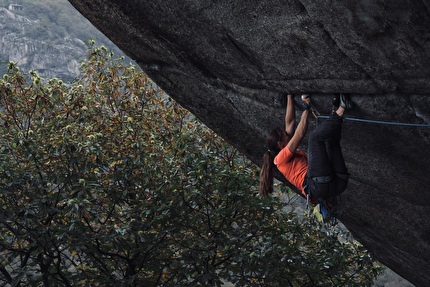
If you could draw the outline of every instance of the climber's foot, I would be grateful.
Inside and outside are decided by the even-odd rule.
[[[340,105],[340,94],[337,94],[333,96],[332,101],[332,111],[335,112],[338,108]]]
[[[344,108],[345,110],[349,110],[354,108],[354,104],[350,98],[351,97],[347,94],[339,94],[339,103],[340,107]]]
[[[332,101],[333,105],[333,113],[336,113],[338,116],[343,117],[346,110],[349,110],[354,108],[354,104],[350,98],[349,95],[345,94],[339,94],[335,96]]]

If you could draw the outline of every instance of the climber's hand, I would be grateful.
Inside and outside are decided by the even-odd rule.
[[[301,97],[301,108],[303,111],[306,110],[310,110],[311,108],[311,100],[310,95],[306,94],[303,94]]]

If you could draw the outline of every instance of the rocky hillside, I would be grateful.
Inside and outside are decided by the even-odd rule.
[[[63,37],[52,40],[47,37],[42,38],[35,38],[31,28],[36,24],[38,20],[32,20],[17,14],[5,8],[0,8],[0,56],[1,68],[0,72],[4,72],[6,66],[9,61],[17,62],[23,71],[35,70],[43,77],[57,77],[66,80],[71,80],[79,74],[79,63],[85,57],[87,48],[82,40],[74,39],[65,33]],[[50,31],[47,29],[45,33],[49,35]]]

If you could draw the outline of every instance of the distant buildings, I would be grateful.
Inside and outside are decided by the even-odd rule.
[[[11,4],[8,6],[8,10],[13,11],[22,11],[23,9],[23,5],[15,4]]]

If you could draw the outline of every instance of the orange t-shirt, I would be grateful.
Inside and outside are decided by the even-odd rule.
[[[288,181],[302,192],[302,194],[306,196],[306,193],[303,189],[303,185],[307,171],[308,167],[307,156],[304,152],[300,150],[296,150],[295,152],[291,152],[288,147],[284,147],[278,154],[274,159],[274,163],[277,167],[279,171],[283,174]]]

